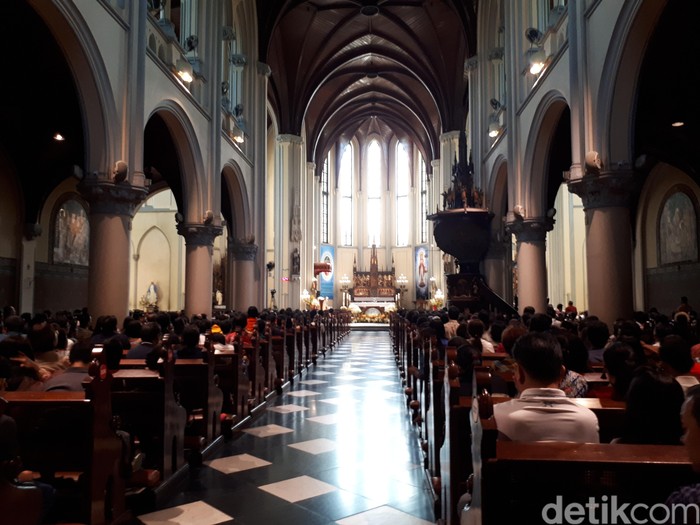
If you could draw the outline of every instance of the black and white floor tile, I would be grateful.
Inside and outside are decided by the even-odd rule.
[[[188,485],[165,509],[138,517],[144,525],[215,525],[219,524],[262,525],[429,525],[433,523],[432,502],[422,467],[422,461],[396,369],[388,332],[352,332],[338,347],[296,379],[293,387],[274,400],[263,415],[237,437],[222,447],[217,458],[207,462],[193,473]]]

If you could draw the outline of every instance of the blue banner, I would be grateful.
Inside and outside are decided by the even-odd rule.
[[[330,300],[334,299],[334,271],[335,267],[334,256],[334,247],[329,245],[322,245],[320,253],[320,262],[329,263],[331,268],[331,272],[326,272],[319,274],[320,288],[320,295]]]
[[[420,246],[415,248],[415,280],[416,300],[425,300],[429,299],[430,292],[429,281],[429,269],[428,246]]]

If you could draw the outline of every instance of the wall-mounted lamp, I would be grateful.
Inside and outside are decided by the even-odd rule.
[[[242,144],[245,140],[243,131],[239,129],[236,128],[232,130],[231,135],[234,141],[238,143],[238,144]]]
[[[183,81],[189,84],[193,81],[193,70],[192,65],[187,61],[182,59],[178,59],[176,63],[176,71],[179,78]]]
[[[497,115],[494,113],[491,117],[488,129],[488,136],[491,138],[495,138],[501,133],[501,127]]]
[[[543,33],[535,28],[528,28],[525,32],[526,39],[530,42],[531,46],[526,54],[528,59],[529,67],[529,72],[534,75],[538,75],[544,68],[546,60],[546,55],[542,46]]]

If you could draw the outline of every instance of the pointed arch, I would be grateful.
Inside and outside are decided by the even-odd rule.
[[[48,26],[59,46],[63,49],[65,58],[72,72],[82,111],[85,147],[85,166],[89,172],[96,171],[108,174],[116,158],[120,139],[114,134],[120,128],[110,124],[119,120],[112,88],[99,46],[93,37],[93,33],[74,2],[63,0],[48,2],[41,0],[28,0],[31,6]]]
[[[180,163],[180,175],[183,192],[183,201],[185,221],[195,223],[200,221],[205,211],[202,178],[205,172],[202,154],[197,136],[191,121],[183,107],[177,101],[169,99],[161,102],[155,107],[149,116],[149,119],[156,114],[162,118],[166,125],[176,148]]]
[[[526,171],[523,173],[520,197],[524,202],[512,204],[523,204],[525,208],[527,217],[543,217],[548,209],[549,167],[551,149],[560,120],[569,107],[567,100],[561,92],[553,90],[542,97],[534,116],[527,142],[526,153],[523,164]]]
[[[241,239],[248,235],[252,232],[253,219],[250,204],[250,200],[248,190],[246,186],[245,180],[239,166],[233,161],[227,161],[222,170],[222,179],[228,194],[230,205],[231,223],[227,223],[228,230],[231,237]]]

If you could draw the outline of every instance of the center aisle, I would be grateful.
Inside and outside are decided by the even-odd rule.
[[[295,380],[293,387],[274,400],[243,434],[223,445],[216,459],[207,462],[191,476],[188,487],[170,504],[178,506],[141,516],[140,520],[146,525],[177,524],[307,525],[323,524],[364,525],[428,525],[433,523],[432,500],[426,485],[421,456],[406,405],[387,331],[350,332],[335,349]]]

